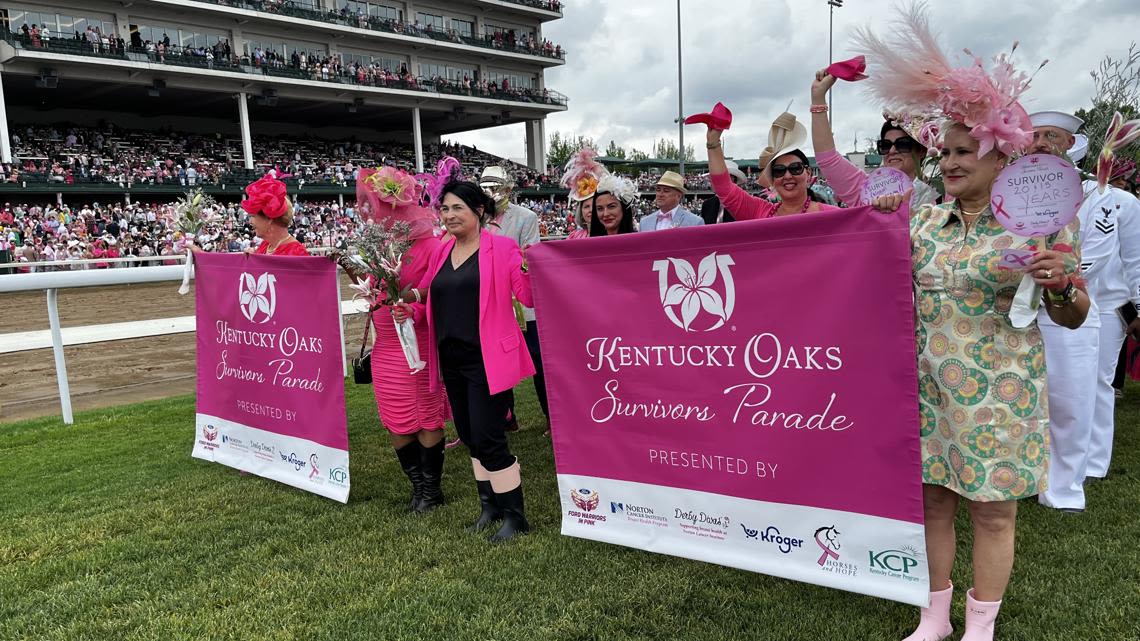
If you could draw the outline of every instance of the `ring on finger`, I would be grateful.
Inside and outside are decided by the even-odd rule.
[[[1047,269],[1045,270],[1044,271],[1044,278],[1049,279],[1053,278],[1053,272],[1051,269]]]

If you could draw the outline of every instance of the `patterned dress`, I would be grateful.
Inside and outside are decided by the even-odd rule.
[[[1027,239],[1012,234],[1000,226],[988,207],[967,230],[954,205],[922,205],[911,218],[912,263],[917,315],[916,326],[924,483],[944,486],[972,501],[998,501],[1030,497],[1044,490],[1047,483],[1049,429],[1044,348],[1036,322],[1021,330],[1009,323],[1009,310],[1024,272],[999,268],[1003,248],[1072,249],[1070,273],[1079,261],[1078,220],[1051,237]]]

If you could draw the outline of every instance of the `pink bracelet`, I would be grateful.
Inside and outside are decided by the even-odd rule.
[[[824,104],[817,105],[813,104],[809,108],[810,113],[826,113],[828,110],[828,105]]]

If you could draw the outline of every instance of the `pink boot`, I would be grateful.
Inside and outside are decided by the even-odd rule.
[[[993,641],[994,625],[1002,601],[990,602],[981,602],[974,599],[974,591],[972,587],[967,593],[966,620],[965,632],[961,641]]]
[[[940,641],[950,635],[953,631],[950,621],[950,610],[953,592],[953,585],[940,591],[930,593],[930,606],[921,610],[920,623],[914,632],[902,641]]]

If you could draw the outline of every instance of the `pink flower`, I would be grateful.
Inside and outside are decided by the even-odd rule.
[[[1018,106],[990,111],[987,121],[972,127],[970,134],[979,142],[978,156],[982,157],[995,147],[1004,154],[1008,156],[1022,150],[1032,142],[1032,127],[1027,125],[1023,109]]]
[[[394,207],[411,204],[419,201],[419,187],[414,178],[405,172],[390,166],[385,166],[368,176],[366,180],[377,195],[380,201],[389,203]]]

